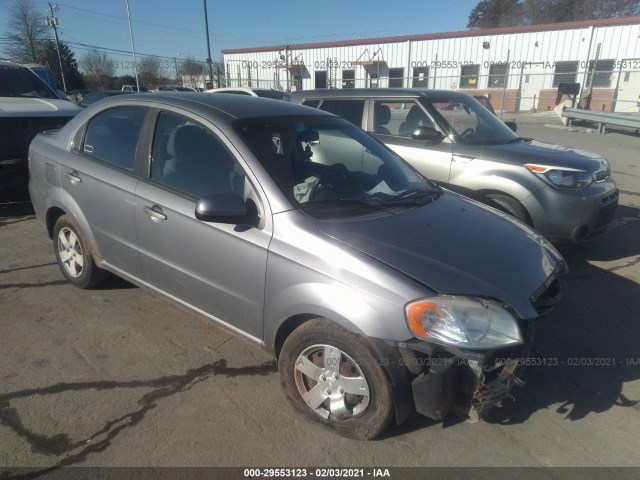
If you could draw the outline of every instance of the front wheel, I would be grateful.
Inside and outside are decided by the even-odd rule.
[[[491,206],[511,215],[529,226],[533,226],[531,220],[527,211],[519,201],[509,195],[501,194],[487,194]]]
[[[279,370],[283,388],[291,405],[311,419],[319,422],[350,438],[372,439],[378,436],[387,426],[394,412],[391,386],[378,360],[363,338],[326,319],[317,319],[306,323],[293,332],[284,343],[279,359]]]

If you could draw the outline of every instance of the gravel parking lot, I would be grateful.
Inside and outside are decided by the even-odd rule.
[[[514,399],[476,425],[451,419],[435,422],[419,417],[389,431],[382,440],[367,443],[343,439],[293,413],[281,391],[275,362],[255,347],[175,305],[115,277],[99,290],[83,291],[66,284],[56,264],[51,242],[31,214],[27,203],[2,203],[0,212],[0,466],[42,469],[64,466],[479,466],[640,466],[640,321],[640,136],[617,131],[602,135],[553,129],[523,121],[518,134],[592,150],[607,156],[622,194],[613,228],[606,236],[584,245],[561,248],[571,269],[566,297],[551,315],[539,322],[526,387],[515,392]]]

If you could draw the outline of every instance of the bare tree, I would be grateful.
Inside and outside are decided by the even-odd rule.
[[[187,86],[195,87],[203,84],[203,73],[205,64],[197,60],[192,56],[187,56],[180,64],[180,74],[181,74],[183,83]]]
[[[164,74],[164,70],[161,62],[158,58],[152,57],[143,57],[141,61],[138,62],[138,73],[140,84],[145,86],[148,88],[157,88],[162,82]]]
[[[80,65],[84,73],[88,83],[92,84],[93,88],[100,89],[106,88],[110,83],[111,77],[113,77],[115,73],[115,65],[107,53],[105,52],[93,49],[87,52],[80,60]]]
[[[37,62],[43,45],[47,37],[47,29],[45,25],[45,14],[39,14],[34,5],[32,0],[14,0],[9,10],[7,18],[7,28],[8,32],[1,38],[4,45],[4,50],[9,58],[20,63]]]

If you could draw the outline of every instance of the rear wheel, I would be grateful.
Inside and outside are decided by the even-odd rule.
[[[97,267],[92,257],[86,241],[75,224],[68,215],[63,215],[56,221],[53,232],[56,258],[60,269],[67,280],[72,284],[82,289],[94,287],[104,280],[107,276],[107,272]]]
[[[501,194],[489,194],[487,196],[491,202],[490,205],[511,215],[532,227],[532,223],[528,213],[522,204],[517,200],[509,195]]]
[[[287,338],[280,353],[279,368],[283,389],[292,405],[311,419],[319,422],[350,438],[373,439],[385,429],[393,415],[394,409],[391,386],[381,366],[370,348],[361,337],[326,319],[315,319],[301,326]]]

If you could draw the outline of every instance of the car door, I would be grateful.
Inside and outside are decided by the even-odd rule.
[[[474,133],[488,127],[482,119],[462,101],[450,100],[445,101],[432,101],[431,105],[444,119],[452,130],[459,138],[463,138],[467,133]],[[479,153],[483,151],[483,147],[473,144],[470,145],[460,142],[453,144],[453,153],[451,167],[449,175],[449,187],[453,190],[463,193],[468,193],[465,189],[465,183],[464,179],[468,177],[474,169],[479,168],[480,165],[477,160]]]
[[[415,99],[407,98],[376,98],[369,101],[370,121],[367,129],[376,138],[390,148],[420,172],[431,180],[444,184],[448,184],[452,158],[452,145],[448,138],[435,145],[429,145],[425,140],[416,140],[410,137],[413,131],[417,126],[430,126],[440,131],[440,128],[430,115]],[[445,131],[440,132],[446,135]]]
[[[77,208],[73,214],[83,216],[96,243],[98,253],[106,263],[130,275],[139,276],[140,268],[134,221],[134,193],[138,178],[134,171],[134,166],[139,137],[147,109],[143,107],[127,107],[110,108],[99,112],[87,122],[82,139],[69,153],[60,158],[60,180],[62,189],[70,196]]]
[[[266,203],[261,201],[256,189],[240,162],[237,152],[226,138],[212,125],[205,126],[199,119],[178,112],[162,111],[158,114],[151,147],[148,177],[140,180],[135,193],[135,220],[144,281],[178,300],[251,337],[262,338],[262,322],[267,251],[271,236],[271,220],[264,210]],[[199,221],[195,216],[197,200],[207,195],[234,191],[264,219],[260,227]]]

